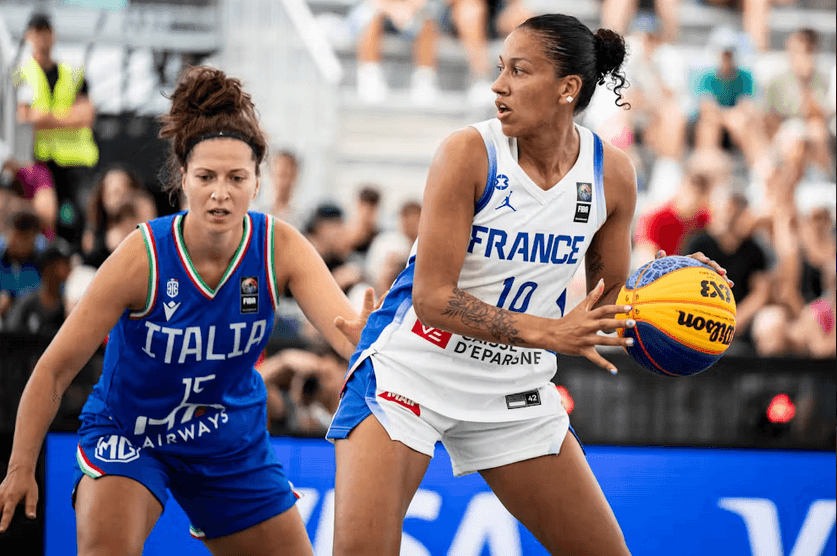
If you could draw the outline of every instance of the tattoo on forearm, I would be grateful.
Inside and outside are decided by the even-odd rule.
[[[60,403],[62,399],[62,396],[58,393],[54,391],[53,391],[52,395],[52,399],[54,403]]]
[[[516,327],[516,318],[507,311],[488,305],[469,294],[455,287],[453,291],[453,295],[448,302],[447,308],[443,311],[442,315],[457,318],[464,324],[487,332],[501,343],[516,345],[524,345],[524,340],[519,335],[519,331]]]
[[[605,266],[601,254],[594,252],[588,252],[586,256],[586,266],[587,276],[594,276],[598,274],[603,270]]]

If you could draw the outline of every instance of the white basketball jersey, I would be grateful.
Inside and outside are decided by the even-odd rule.
[[[502,134],[500,122],[494,119],[473,125],[483,136],[488,154],[489,172],[485,190],[476,206],[465,260],[459,278],[458,287],[490,305],[544,317],[561,318],[565,313],[566,288],[581,263],[592,238],[607,217],[602,178],[603,149],[600,139],[584,127],[576,126],[580,139],[580,151],[574,167],[548,191],[537,186],[517,164],[517,141]],[[472,421],[509,421],[554,413],[559,396],[550,381],[556,370],[556,357],[549,351],[490,343],[426,326],[418,321],[412,305],[412,289],[416,246],[407,267],[394,283],[381,308],[371,315],[352,365],[371,355],[379,389],[400,395],[453,418]]]

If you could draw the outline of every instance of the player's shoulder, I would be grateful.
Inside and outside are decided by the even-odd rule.
[[[118,258],[120,263],[136,265],[134,267],[148,266],[148,258],[152,246],[148,244],[149,240],[141,227],[138,227],[122,240],[110,257]]]
[[[456,179],[461,179],[468,176],[476,178],[488,171],[488,152],[481,134],[475,127],[469,126],[456,130],[443,139],[434,157],[433,166],[444,171],[444,175]]]
[[[636,171],[633,163],[628,154],[624,151],[612,145],[606,141],[602,141],[603,145],[603,178],[606,189],[615,190],[620,193],[633,191],[635,195],[637,186],[636,179]]]
[[[614,146],[606,141],[602,141],[603,147],[603,167],[605,179],[610,178],[635,180],[635,167],[629,155],[624,151]]]
[[[264,216],[268,222],[273,222],[274,255],[279,257],[287,253],[289,247],[297,246],[301,242],[306,241],[301,231],[291,224],[278,217],[269,214]],[[268,226],[268,234],[271,227]]]
[[[466,157],[471,157],[482,152],[484,158],[485,153],[484,140],[479,130],[473,126],[470,125],[454,131],[444,138],[440,146],[439,150],[451,155]]]

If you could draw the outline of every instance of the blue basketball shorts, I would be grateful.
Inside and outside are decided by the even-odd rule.
[[[352,430],[370,415],[374,414],[391,439],[399,442],[418,452],[433,457],[436,442],[442,441],[450,457],[454,475],[458,476],[551,454],[558,454],[568,431],[577,438],[565,411],[558,411],[550,415],[508,422],[473,422],[457,420],[415,403],[400,392],[383,392],[378,388],[372,358],[368,358],[357,367],[346,383],[340,403],[325,438],[331,440],[347,438]]]
[[[74,504],[76,488],[84,475],[94,478],[110,475],[127,477],[142,484],[165,506],[170,492],[189,518],[191,536],[200,539],[211,539],[239,532],[291,509],[298,497],[276,458],[267,433],[240,457],[226,459],[217,457],[192,458],[158,453],[153,450],[137,449],[116,429],[98,425],[87,431],[82,430],[76,452],[73,497]]]

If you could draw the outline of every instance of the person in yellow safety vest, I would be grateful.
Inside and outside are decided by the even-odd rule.
[[[19,79],[17,121],[32,124],[34,129],[34,155],[37,160],[45,162],[52,173],[60,207],[56,233],[77,246],[84,227],[81,221],[82,213],[77,209],[79,190],[87,184],[90,169],[98,163],[99,151],[93,137],[92,127],[97,113],[89,99],[83,69],[55,62],[52,57],[54,38],[52,25],[48,16],[42,13],[35,13],[28,22],[25,38],[31,47],[32,55],[18,70]]]

